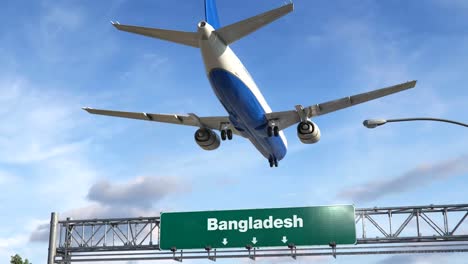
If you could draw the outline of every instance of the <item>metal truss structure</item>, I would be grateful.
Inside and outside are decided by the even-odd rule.
[[[178,250],[164,251],[159,250],[160,217],[154,217],[74,220],[68,218],[60,222],[56,213],[52,213],[50,229],[48,264],[59,263],[116,261],[157,260],[170,260],[181,261],[185,259],[205,259],[213,260],[225,258],[248,258],[253,259],[267,257],[293,257],[328,255],[335,257],[341,255],[394,254],[417,253],[435,253],[468,252],[468,204],[455,204],[451,205],[439,205],[396,207],[381,207],[356,209],[355,218],[357,237],[357,244],[352,246],[345,246],[335,245],[311,247],[259,248],[233,249]]]

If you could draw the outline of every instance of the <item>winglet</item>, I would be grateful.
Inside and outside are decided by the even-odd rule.
[[[82,109],[91,114],[95,113],[94,112],[93,110],[95,110],[93,108],[89,107],[82,107]]]
[[[117,21],[111,21],[113,20],[110,21],[113,26],[118,29],[120,29],[117,27],[121,24]]]

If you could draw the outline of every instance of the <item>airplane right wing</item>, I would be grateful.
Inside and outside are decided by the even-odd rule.
[[[234,134],[238,135],[243,136],[239,131],[234,128],[227,116],[211,117],[199,117],[192,113],[186,115],[178,114],[159,114],[140,112],[129,112],[109,110],[97,109],[86,107],[82,109],[92,114],[102,115],[125,118],[135,119],[158,122],[189,126],[200,127],[205,127],[211,129],[217,130],[221,130],[227,128],[231,129]]]
[[[267,119],[274,122],[278,127],[281,130],[300,122],[306,118],[310,118],[326,114],[352,106],[402,91],[415,87],[417,81],[413,80],[408,82],[384,88],[343,98],[322,103],[313,105],[303,108],[300,106],[296,106],[296,110],[285,111],[281,112],[274,112],[266,114]]]

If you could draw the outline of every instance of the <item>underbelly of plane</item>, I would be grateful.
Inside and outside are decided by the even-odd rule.
[[[236,129],[245,135],[262,154],[267,158],[275,158],[280,161],[286,154],[286,146],[281,137],[268,137],[266,133],[266,128],[268,122],[265,116],[266,112],[256,97],[248,87],[235,75],[223,69],[213,69],[209,74],[209,78],[215,93],[229,114],[231,122]]]

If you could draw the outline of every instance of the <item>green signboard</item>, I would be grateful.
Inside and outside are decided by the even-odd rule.
[[[303,207],[285,208],[257,209],[217,211],[161,213],[160,238],[160,249],[196,249],[209,247],[214,248],[237,248],[249,246],[258,247],[286,246],[292,244],[296,246],[307,245],[327,245],[332,242],[339,244],[356,244],[355,215],[355,207],[350,205],[334,206]]]

